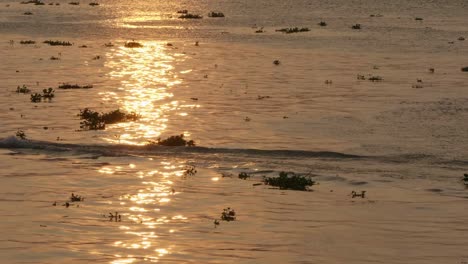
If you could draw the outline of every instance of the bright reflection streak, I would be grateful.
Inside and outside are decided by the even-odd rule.
[[[141,185],[131,193],[119,197],[120,205],[126,208],[121,214],[123,219],[118,229],[125,236],[114,242],[113,246],[122,250],[127,250],[126,255],[119,255],[112,263],[131,263],[140,261],[142,259],[154,262],[162,262],[165,256],[174,252],[174,246],[163,241],[162,239],[167,239],[168,234],[172,234],[176,232],[172,225],[185,223],[189,221],[189,218],[180,213],[176,214],[172,213],[168,214],[166,208],[175,198],[177,194],[174,189],[175,179],[179,177],[180,169],[186,167],[181,163],[162,162],[157,169],[145,169],[137,171],[130,170],[137,178],[144,177],[141,181]],[[127,166],[107,166],[97,170],[103,174],[107,174],[125,171],[125,170],[139,168],[141,167],[137,164],[132,163]]]
[[[141,117],[138,121],[121,123],[107,126],[106,130],[115,130],[114,134],[110,132],[104,140],[113,143],[140,145],[146,144],[150,140],[158,138],[167,127],[172,115],[188,116],[186,109],[198,107],[193,105],[183,105],[180,101],[172,99],[173,95],[170,90],[182,82],[174,68],[175,61],[185,61],[185,55],[176,54],[163,42],[142,42],[143,48],[126,48],[122,45],[108,50],[105,67],[110,68],[109,75],[111,79],[120,81],[120,87],[116,87],[114,91],[100,92],[103,102],[116,102],[123,111],[138,113]],[[127,19],[138,22],[138,16]]]

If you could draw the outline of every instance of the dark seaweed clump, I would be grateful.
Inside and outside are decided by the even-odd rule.
[[[29,40],[22,40],[21,39],[20,44],[26,45],[35,44],[36,42],[37,41]]]
[[[204,18],[200,15],[187,13],[185,14],[181,14],[183,15],[179,16],[179,19],[199,19]]]
[[[78,116],[85,121],[80,122],[80,128],[90,130],[104,130],[107,123],[108,124],[112,124],[131,121],[137,121],[141,116],[133,112],[131,113],[126,113],[119,110],[119,109],[111,111],[107,113],[101,113],[93,111],[88,108],[84,108],[86,109],[80,110]]]
[[[67,41],[61,41],[57,40],[55,41],[51,40],[47,40],[42,43],[44,43],[48,44],[52,46],[72,46],[73,44]]]
[[[30,89],[25,85],[21,86],[22,87],[18,86],[17,85],[16,93],[21,93],[25,94],[30,92]]]
[[[58,86],[59,89],[89,89],[94,87],[91,85],[87,85],[81,86],[77,84],[74,84],[64,83]]]
[[[232,221],[236,220],[236,214],[234,210],[229,207],[222,210],[224,211],[221,214],[221,220],[226,221]]]
[[[24,1],[20,3],[23,4],[29,4],[40,5],[44,5],[44,2],[43,2],[39,0],[32,0],[28,1]]]
[[[171,136],[169,138],[162,140],[159,137],[156,142],[152,141],[148,144],[151,145],[170,146],[188,146],[190,147],[195,146],[195,142],[192,140],[187,141],[187,140],[184,139],[184,135],[183,134],[179,134],[181,135]]]
[[[306,32],[310,31],[310,29],[305,27],[301,28],[295,27],[293,28],[286,28],[278,29],[275,31],[280,32],[286,33],[288,34],[293,33]]]
[[[225,15],[221,12],[213,12],[213,11],[209,13],[208,14],[209,17],[218,18],[225,17]]]
[[[265,184],[273,186],[278,187],[281,189],[285,189],[296,190],[306,191],[308,186],[312,186],[316,182],[309,178],[311,177],[299,175],[291,172],[280,172],[278,177],[265,177],[263,181],[264,181]]]
[[[128,42],[127,42],[123,45],[127,48],[140,48],[144,46],[138,42],[132,41]]]

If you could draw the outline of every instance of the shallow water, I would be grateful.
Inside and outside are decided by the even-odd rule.
[[[100,5],[93,8],[83,1],[78,7],[66,4],[37,6],[0,0],[0,76],[0,177],[0,214],[4,220],[1,226],[0,257],[14,263],[142,263],[146,262],[181,263],[460,263],[468,261],[465,251],[467,230],[464,226],[467,192],[460,179],[468,168],[467,86],[468,75],[459,69],[466,66],[467,41],[458,40],[460,36],[468,37],[467,5],[465,1],[331,1],[185,1],[168,3],[164,1],[99,1]],[[86,107],[103,112],[119,109],[141,115],[138,121],[109,125],[101,131],[81,131],[78,112]],[[311,174],[318,183],[311,192],[276,190],[260,184],[263,176],[275,176],[280,170]],[[182,134],[198,143],[196,148],[144,147],[147,141]],[[15,94],[16,86],[24,84],[35,93],[51,86],[56,90],[52,101],[31,104],[29,95]],[[213,224],[225,207],[235,208],[237,221]],[[175,11],[184,9],[206,16],[199,20],[181,20]],[[285,34],[274,30],[294,26],[311,28],[309,33]],[[91,89],[57,90],[60,83],[94,85]],[[84,196],[85,200],[68,207],[62,206],[73,193]],[[71,41],[73,46],[49,46],[41,42],[49,39]],[[349,197],[352,190],[367,190],[366,199]],[[358,80],[357,75],[384,77],[382,82]],[[125,48],[123,43],[133,39],[143,44],[142,48]],[[197,167],[197,175],[183,176],[184,168],[189,165]],[[208,11],[223,11],[226,18],[207,18]],[[122,222],[109,221],[108,212],[120,212]],[[254,176],[246,181],[236,178],[239,172],[250,172]],[[20,129],[25,131],[28,141],[11,137]],[[35,45],[20,45],[19,40],[36,40]],[[362,30],[351,30],[351,24],[362,23]],[[329,24],[325,27],[316,25],[322,20]],[[263,26],[265,33],[254,33]]]

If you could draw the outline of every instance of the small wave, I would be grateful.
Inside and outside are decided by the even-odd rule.
[[[13,149],[28,149],[50,151],[64,151],[84,153],[93,153],[105,156],[145,155],[164,154],[172,155],[185,154],[226,154],[256,156],[281,157],[313,158],[348,159],[354,159],[363,158],[364,156],[343,153],[330,151],[316,151],[294,150],[272,150],[250,149],[211,148],[205,147],[173,147],[148,145],[144,146],[122,145],[101,145],[73,144],[31,140],[21,140],[13,136],[11,136],[0,140],[0,148]]]

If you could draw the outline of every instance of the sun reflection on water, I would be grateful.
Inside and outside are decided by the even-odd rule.
[[[169,47],[163,42],[142,42],[143,48],[128,48],[121,46],[109,49],[105,66],[110,69],[109,75],[111,79],[120,81],[120,87],[99,93],[106,104],[113,103],[117,104],[119,108],[127,112],[134,112],[142,116],[138,121],[115,124],[108,126],[108,130],[119,136],[107,135],[103,140],[113,143],[140,145],[146,144],[150,140],[158,138],[167,127],[172,115],[188,115],[186,109],[178,113],[179,110],[197,106],[184,105],[179,101],[174,99],[171,90],[177,85],[181,83],[181,79],[174,67],[174,63],[186,60],[184,53],[178,53]]]
[[[166,209],[178,193],[174,189],[175,180],[182,179],[185,166],[183,164],[163,161],[159,163],[159,170],[149,169],[135,169],[141,166],[132,163],[127,166],[105,166],[97,171],[105,175],[114,175],[115,173],[123,171],[133,173],[139,178],[143,178],[140,186],[131,193],[119,196],[120,205],[124,207],[121,213],[123,218],[119,225],[118,229],[122,236],[111,245],[119,249],[120,254],[122,249],[129,254],[125,254],[114,255],[117,259],[110,263],[132,263],[141,261],[142,259],[153,262],[157,262],[161,261],[163,257],[174,252],[175,248],[173,244],[168,244],[167,237],[176,232],[175,225],[189,221],[188,217],[180,212],[176,213],[167,213]],[[164,242],[160,238],[161,236],[165,238]]]

